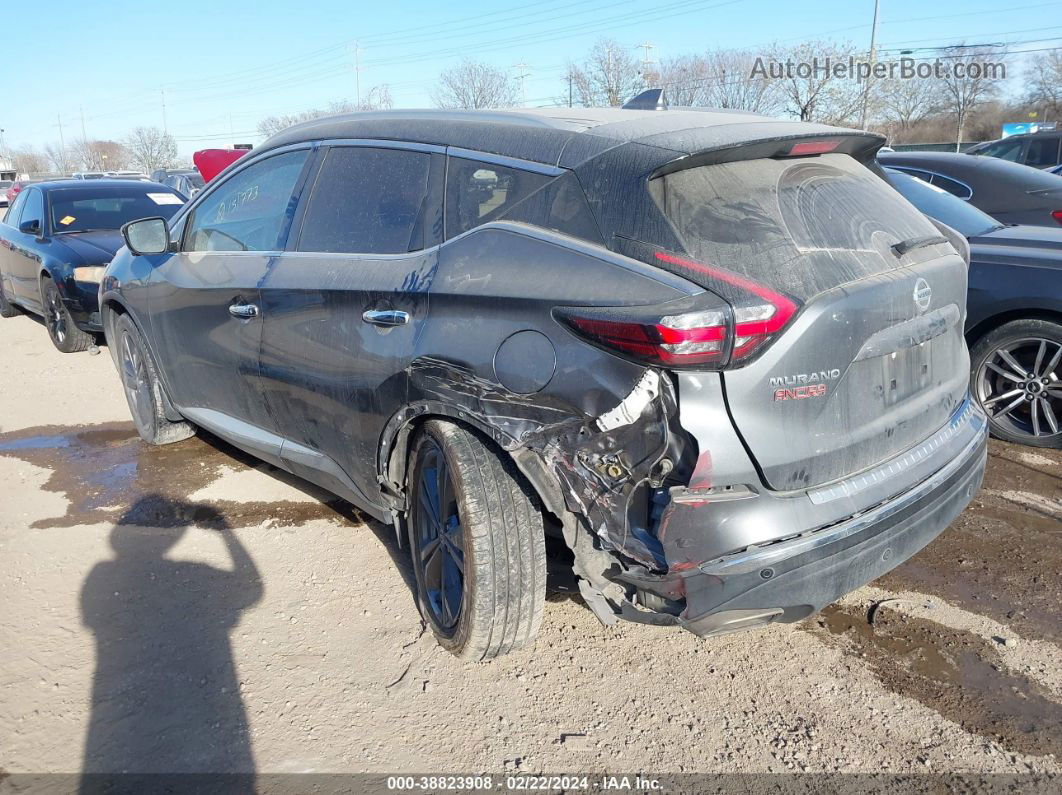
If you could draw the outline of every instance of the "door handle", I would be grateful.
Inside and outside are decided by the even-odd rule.
[[[363,313],[362,317],[364,321],[373,325],[385,327],[394,327],[407,324],[411,318],[407,312],[394,310],[368,310]]]
[[[232,316],[243,319],[250,319],[259,316],[259,309],[257,305],[251,304],[236,303],[229,306],[229,312]]]

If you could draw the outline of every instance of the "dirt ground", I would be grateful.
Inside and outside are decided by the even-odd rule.
[[[903,567],[801,624],[703,641],[685,632],[625,624],[606,630],[577,600],[552,596],[536,646],[488,664],[461,664],[424,635],[411,593],[409,570],[387,527],[361,521],[355,511],[213,439],[195,438],[167,448],[148,448],[136,438],[109,355],[59,355],[38,323],[21,316],[0,326],[0,772],[155,771],[368,772],[641,771],[1062,772],[1062,454],[992,442],[984,491],[944,535]]]

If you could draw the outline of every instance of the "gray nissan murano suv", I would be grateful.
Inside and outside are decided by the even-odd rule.
[[[293,126],[237,161],[170,219],[143,219],[123,228],[127,245],[106,270],[100,293],[105,332],[139,433],[151,444],[179,441],[200,428],[350,501],[394,530],[412,554],[420,610],[444,648],[467,659],[491,658],[533,641],[543,613],[548,548],[570,566],[586,604],[607,625],[620,619],[682,627],[702,636],[803,618],[908,559],[940,533],[968,503],[982,480],[986,457],[986,417],[968,398],[969,359],[962,333],[967,281],[964,240],[920,214],[882,179],[873,162],[881,138],[861,132],[716,109],[559,109],[508,112],[395,111],[336,116]]]

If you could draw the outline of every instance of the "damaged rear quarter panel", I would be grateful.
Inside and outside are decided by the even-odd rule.
[[[407,370],[408,405],[393,417],[382,434],[379,463],[393,491],[402,489],[392,465],[404,456],[404,435],[419,416],[441,414],[462,420],[484,431],[513,456],[553,513],[570,512],[599,540],[599,546],[655,570],[663,568],[658,545],[646,537],[646,483],[675,440],[670,426],[676,411],[674,388],[668,375],[602,351],[575,337],[551,317],[554,306],[654,304],[698,291],[695,287],[655,269],[541,230],[505,223],[484,226],[443,246],[427,298],[429,305],[422,327],[417,330],[414,355]],[[556,353],[556,370],[543,388],[530,394],[516,394],[503,387],[495,373],[495,358],[504,340],[524,329],[542,333]]]

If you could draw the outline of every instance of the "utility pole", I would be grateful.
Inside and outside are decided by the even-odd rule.
[[[83,142],[87,141],[87,136],[85,123],[85,119],[83,110],[83,106],[79,106],[81,126],[82,138]]]
[[[517,74],[515,75],[518,82],[520,95],[520,102],[521,106],[526,105],[525,80],[530,74],[526,71],[528,68],[528,64],[521,62],[512,66],[512,68],[518,70]]]
[[[355,41],[352,47],[354,59],[354,67],[356,86],[356,106],[359,110],[361,103],[360,80],[360,45],[358,41]]]
[[[645,87],[649,88],[650,67],[655,61],[651,59],[650,52],[654,47],[654,45],[648,42],[637,45],[645,50],[644,51],[642,76]]]
[[[573,107],[573,86],[574,76],[570,68],[566,77],[568,84],[568,106],[569,108]]]
[[[60,141],[60,157],[62,158],[61,171],[66,172],[67,158],[63,128],[61,117],[61,114],[57,113],[57,117]]]
[[[879,7],[879,0],[874,0],[874,7],[870,45],[869,59],[870,69],[872,72],[875,61],[876,54],[875,50],[876,42],[876,35]],[[868,72],[863,94],[860,128],[865,130],[866,126],[871,76]]]
[[[162,111],[164,130],[165,133],[168,133],[167,113],[166,108],[165,91],[163,86],[160,90],[162,107]]]

